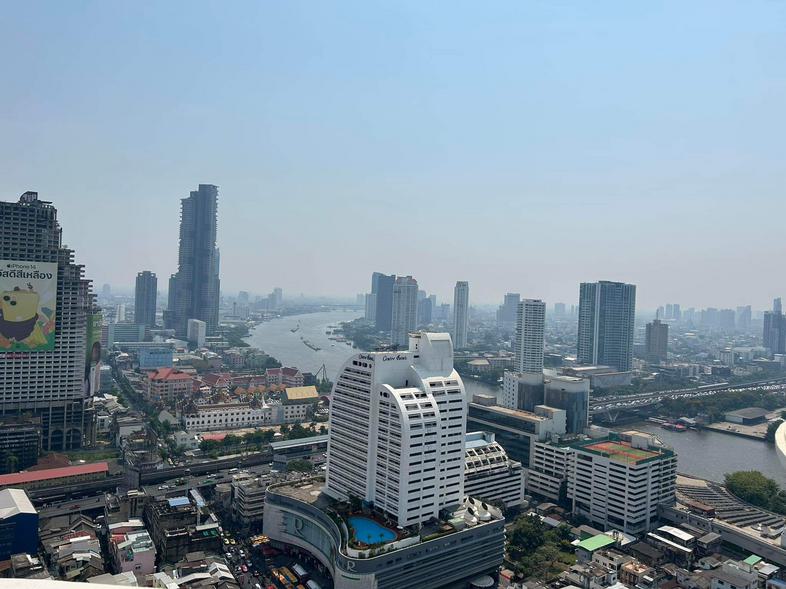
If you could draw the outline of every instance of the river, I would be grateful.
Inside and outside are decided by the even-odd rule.
[[[325,332],[328,326],[355,319],[363,315],[357,311],[330,311],[288,316],[261,323],[252,329],[250,335],[244,340],[252,346],[261,349],[287,366],[294,366],[305,372],[315,373],[325,364],[328,378],[333,380],[343,364],[356,350],[345,343],[331,341]],[[312,350],[303,343],[300,336],[321,349],[317,351]],[[298,331],[292,332],[298,325]]]
[[[725,473],[740,470],[758,470],[777,481],[786,489],[786,473],[780,463],[773,446],[762,442],[710,431],[676,433],[649,423],[639,423],[625,426],[619,429],[635,429],[652,433],[678,453],[678,471],[721,482]],[[288,366],[295,366],[304,371],[316,373],[324,363],[329,378],[333,380],[346,359],[358,351],[345,344],[329,340],[325,330],[330,326],[359,317],[360,313],[356,311],[330,311],[284,317],[259,324],[246,340],[249,344],[263,350]],[[469,394],[483,393],[495,395],[496,389],[473,379],[464,378],[465,385]],[[322,349],[316,352],[307,347],[301,340],[301,336]],[[301,328],[294,333],[290,330],[299,324]]]

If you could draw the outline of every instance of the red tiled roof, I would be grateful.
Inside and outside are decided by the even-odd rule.
[[[192,376],[173,368],[161,368],[154,371],[149,371],[148,374],[149,379],[158,381],[162,380],[166,381],[177,380],[189,380],[193,378]]]
[[[281,374],[282,370],[281,368],[270,368],[266,369],[266,374],[269,374],[274,375]]]
[[[281,368],[283,374],[290,376],[294,376],[298,374],[299,370],[296,368],[286,367]]]
[[[225,433],[221,433],[207,434],[207,433],[202,435],[202,440],[207,441],[216,441],[220,442],[228,435]]]
[[[22,484],[65,477],[89,474],[108,473],[109,469],[107,461],[87,464],[58,468],[35,471],[12,473],[14,474],[0,475],[0,487]]]

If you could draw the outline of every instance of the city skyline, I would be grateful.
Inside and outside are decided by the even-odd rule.
[[[79,251],[96,282],[130,286],[140,267],[167,278],[176,266],[178,201],[198,182],[219,185],[223,204],[218,237],[225,291],[249,290],[349,296],[367,290],[367,275],[376,268],[420,277],[425,289],[448,301],[457,278],[471,282],[475,304],[497,304],[506,290],[550,302],[576,300],[578,282],[602,279],[638,284],[641,309],[677,300],[687,307],[753,305],[760,310],[786,290],[786,278],[770,271],[768,258],[783,254],[772,242],[783,214],[784,86],[779,84],[785,39],[780,28],[784,4],[764,1],[749,6],[703,2],[640,7],[618,2],[591,9],[579,3],[504,3],[481,17],[472,8],[410,2],[386,8],[353,2],[339,7],[236,3],[231,10],[182,4],[115,10],[93,3],[72,11],[52,2],[10,5],[1,25],[0,47],[15,58],[3,78],[14,91],[2,95],[0,186],[7,198],[34,189],[61,209],[64,226],[91,229],[66,232],[67,245]],[[378,238],[387,225],[405,226],[413,236],[429,232],[436,221],[451,228],[450,239],[425,241],[408,260]],[[532,252],[522,273],[517,273],[521,252]],[[351,215],[353,231],[334,231]],[[210,92],[190,91],[196,83],[209,83]],[[269,275],[283,275],[280,285],[268,282]],[[35,51],[18,52],[36,38]],[[267,271],[249,275],[263,260]],[[746,214],[757,218],[756,224],[741,223]],[[210,49],[194,39],[213,38]],[[658,42],[668,29],[669,44]],[[273,245],[275,255],[259,255]]]

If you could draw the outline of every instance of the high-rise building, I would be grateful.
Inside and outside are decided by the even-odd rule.
[[[581,434],[589,425],[590,379],[565,375],[556,375],[545,379],[544,386],[544,404],[551,408],[565,411],[565,419],[566,431],[571,434]]]
[[[563,318],[566,314],[566,307],[565,303],[559,303],[559,302],[554,304],[554,314],[556,318]]]
[[[274,309],[280,309],[283,304],[283,290],[279,287],[275,287],[272,292],[272,301]]]
[[[630,371],[632,367],[636,289],[635,285],[606,281],[593,283],[581,283],[580,291],[577,357],[579,362],[584,364],[613,366],[620,371]]]
[[[546,305],[544,301],[535,299],[526,299],[518,303],[515,338],[515,357],[514,362],[516,371],[525,373],[542,374],[544,358],[544,337]]]
[[[205,345],[206,337],[206,322],[196,319],[189,319],[187,323],[187,340],[198,347],[202,347]]]
[[[155,273],[146,270],[138,273],[136,278],[135,291],[135,312],[134,319],[135,323],[144,325],[148,327],[154,327],[156,320],[157,288],[157,278]]]
[[[764,313],[763,318],[763,345],[767,348],[774,354],[781,354],[786,353],[786,324],[782,310],[781,298],[777,298],[773,300],[773,309]]]
[[[82,446],[85,434],[90,430],[89,391],[85,386],[90,370],[85,358],[93,344],[90,323],[96,311],[90,281],[84,278],[82,266],[74,261],[74,252],[62,244],[62,231],[57,219],[57,211],[51,203],[39,200],[37,192],[25,192],[17,202],[0,202],[0,311],[0,412],[7,417],[24,414],[41,419],[43,449],[51,451],[75,449]]]
[[[439,516],[440,509],[460,504],[464,495],[464,460],[467,404],[462,380],[453,367],[453,347],[448,333],[420,333],[411,336],[408,351],[393,355],[388,352],[365,353],[353,356],[339,372],[332,394],[327,461],[326,493],[342,500],[354,496],[373,504],[404,528]]]
[[[750,331],[752,320],[752,310],[750,305],[736,307],[736,324],[737,330],[744,333]]]
[[[432,323],[433,317],[433,313],[432,298],[428,297],[423,297],[418,300],[418,308],[417,313],[418,317],[417,322],[419,327],[427,327]]]
[[[677,455],[671,450],[657,444],[653,436],[643,433],[629,432],[622,434],[611,433],[608,439],[594,439],[578,442],[571,446],[567,481],[568,498],[572,501],[573,513],[587,517],[593,524],[605,529],[616,529],[631,534],[640,534],[649,530],[658,519],[658,505],[672,505],[675,501],[677,466]]]
[[[410,276],[396,278],[393,288],[391,328],[391,342],[395,345],[406,347],[409,341],[409,333],[415,330],[417,325],[417,302],[418,284],[416,280]]]
[[[675,321],[680,321],[682,318],[681,308],[680,304],[673,304],[673,310],[672,319]]]
[[[453,329],[452,333],[455,349],[461,349],[466,348],[469,317],[469,286],[467,281],[458,281],[454,288],[453,323]]]
[[[510,331],[514,330],[516,326],[517,312],[521,298],[519,293],[506,293],[503,300],[503,304],[498,308],[497,315],[497,326],[501,329]]]
[[[666,362],[668,355],[668,337],[669,325],[656,319],[651,322],[646,324],[645,339],[645,349],[647,361],[653,363]]]
[[[371,294],[375,296],[375,325],[377,330],[382,331],[390,331],[392,323],[393,303],[393,290],[396,279],[396,275],[386,275],[375,271],[372,275],[372,283]]]
[[[188,318],[200,319],[206,323],[208,335],[213,335],[218,325],[218,316],[220,285],[219,274],[219,252],[216,246],[217,230],[217,209],[218,187],[200,184],[197,191],[192,191],[189,197],[181,200],[181,214],[178,271],[170,277],[168,308],[164,316],[166,328],[175,330],[176,334],[181,337],[186,335]]]
[[[365,295],[364,306],[364,318],[371,323],[375,323],[376,313],[376,294],[372,293],[368,293]]]

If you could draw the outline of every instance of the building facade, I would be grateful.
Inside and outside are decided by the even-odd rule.
[[[0,346],[0,411],[4,417],[28,413],[42,420],[42,448],[51,451],[76,449],[81,447],[90,422],[89,399],[85,384],[89,318],[96,311],[90,281],[84,278],[83,267],[74,261],[74,252],[62,245],[62,231],[57,219],[57,211],[51,203],[39,200],[37,192],[26,192],[15,202],[0,202],[0,259],[5,261],[34,262],[56,264],[56,302],[53,321],[45,327],[54,332],[54,344],[51,349],[43,349],[20,353],[6,353]],[[18,288],[27,288],[24,279]],[[9,340],[2,337],[0,345]]]
[[[326,493],[337,498],[355,496],[365,499],[384,511],[402,527],[437,516],[443,507],[460,503],[464,495],[463,471],[466,418],[465,390],[460,377],[453,367],[453,349],[449,334],[420,333],[411,337],[409,349],[403,352],[379,352],[359,354],[349,359],[339,373],[332,395],[328,448]]]
[[[404,348],[408,345],[409,333],[414,331],[417,326],[417,306],[418,284],[416,280],[410,276],[396,278],[393,288],[391,330],[391,343]]]
[[[655,363],[665,362],[668,357],[668,339],[669,325],[660,321],[658,318],[646,324],[645,335],[645,348],[646,358],[648,362]]]
[[[187,319],[197,319],[205,321],[208,335],[214,334],[218,324],[218,315],[220,284],[219,277],[220,256],[216,245],[218,188],[213,185],[199,185],[198,191],[192,191],[189,197],[181,200],[181,214],[178,271],[170,277],[168,307],[164,317],[165,328],[174,329],[179,338],[187,335]]]
[[[396,275],[386,275],[375,271],[372,275],[372,287],[371,294],[373,298],[374,310],[373,314],[376,328],[380,331],[390,331],[392,323],[393,301],[393,290],[396,279]]]
[[[524,472],[521,463],[511,460],[503,448],[495,439],[495,435],[490,432],[470,432],[466,436],[465,473],[465,494],[477,499],[488,502],[500,503],[507,507],[518,507],[524,502],[525,488],[525,481]]]
[[[142,324],[149,328],[156,326],[157,286],[157,277],[155,273],[145,270],[137,274],[135,286],[135,308],[134,321],[139,324]]]
[[[519,303],[516,316],[515,349],[515,367],[516,371],[524,373],[542,374],[544,359],[544,336],[546,305],[542,300],[526,299]]]
[[[632,367],[636,289],[635,285],[606,281],[591,283],[581,283],[580,294],[577,357],[579,363],[583,364],[612,366],[621,372],[630,371]]]
[[[452,334],[454,347],[457,349],[462,349],[466,347],[467,341],[469,318],[469,286],[467,281],[458,281],[454,288],[453,321],[453,329]]]

